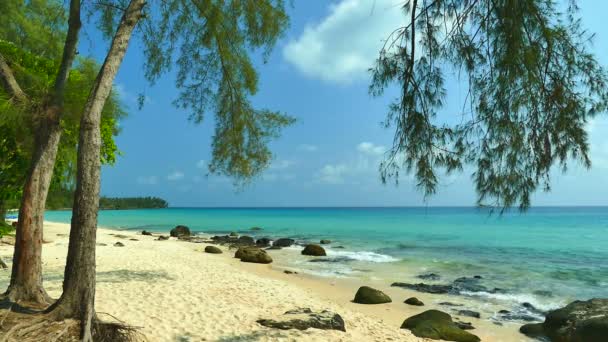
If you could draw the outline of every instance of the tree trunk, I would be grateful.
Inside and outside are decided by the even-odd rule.
[[[48,304],[50,300],[43,287],[42,280],[41,248],[43,236],[43,219],[46,201],[55,163],[60,138],[62,133],[60,122],[63,107],[65,87],[72,64],[75,57],[79,31],[81,26],[80,17],[80,0],[71,0],[70,5],[69,25],[60,66],[54,85],[53,94],[44,107],[40,110],[35,127],[34,151],[28,175],[25,184],[19,212],[12,269],[11,280],[5,295],[9,300],[16,302],[28,302],[38,304]],[[7,74],[12,76],[9,69],[3,68],[3,75]],[[8,82],[19,90],[17,82]],[[11,79],[3,77],[6,81]]]
[[[6,219],[6,215],[7,211],[6,204],[4,200],[0,199],[0,219],[4,220],[1,222],[4,223]]]
[[[35,149],[33,158],[25,185],[19,210],[19,215],[16,233],[11,279],[6,295],[12,302],[27,302],[39,304],[48,304],[51,300],[44,289],[42,283],[41,251],[43,235],[43,218],[46,200],[56,158],[61,132],[59,122],[51,122],[50,120],[39,126],[35,139]]]
[[[77,163],[77,179],[68,251],[62,297],[47,311],[56,319],[74,318],[81,320],[81,341],[92,341],[92,327],[95,316],[94,304],[95,296],[95,254],[97,219],[99,204],[101,157],[100,156],[101,138],[100,129],[101,113],[107,98],[111,92],[113,81],[124,56],[134,28],[142,15],[142,10],[145,4],[145,0],[132,0],[124,13],[105,60],[100,70],[88,99],[81,119]]]

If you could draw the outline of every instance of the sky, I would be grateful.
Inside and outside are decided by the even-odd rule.
[[[160,196],[175,207],[346,206],[474,206],[476,197],[470,171],[441,177],[437,194],[425,200],[411,176],[403,174],[398,185],[381,183],[377,166],[392,140],[393,131],[382,127],[391,95],[373,99],[368,92],[370,76],[368,71],[387,35],[406,21],[399,9],[399,0],[295,0],[289,9],[290,27],[278,42],[266,64],[258,55],[254,57],[259,75],[259,91],[252,99],[254,105],[284,112],[297,118],[296,124],[284,130],[282,136],[270,145],[275,156],[269,168],[245,188],[237,188],[229,178],[208,175],[207,164],[211,157],[211,137],[213,133],[213,113],[208,113],[201,125],[188,121],[188,113],[171,105],[178,93],[174,85],[175,74],[170,72],[152,86],[143,77],[143,57],[139,41],[132,42],[115,81],[116,88],[129,111],[129,116],[120,123],[122,133],[115,139],[122,154],[114,166],[104,166],[102,172],[102,194],[106,196]],[[608,116],[603,114],[589,122],[592,170],[572,164],[567,173],[553,172],[552,192],[535,194],[532,205],[608,205]],[[608,11],[608,1],[580,1],[584,26],[597,34],[592,49],[602,64],[608,66],[608,28],[603,17]],[[103,60],[107,45],[91,23],[85,23],[79,49],[80,54]],[[452,83],[448,88],[447,112],[463,100],[466,91]],[[140,92],[146,94],[146,105],[138,111],[137,96]]]

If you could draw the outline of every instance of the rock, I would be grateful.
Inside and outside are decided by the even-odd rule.
[[[128,240],[133,241],[139,241],[139,240],[135,238],[131,238]]]
[[[304,250],[302,250],[301,254],[305,255],[314,256],[326,256],[326,253],[324,248],[318,245],[314,244],[310,244],[305,246]]]
[[[345,247],[343,246],[336,246],[332,248],[336,249],[345,249]]]
[[[124,244],[120,242],[117,242],[113,245],[116,247],[124,247]]]
[[[475,329],[471,322],[461,322],[457,321],[455,322],[454,322],[460,329],[465,330],[471,330]]]
[[[321,241],[320,239],[320,244],[330,244],[331,242],[331,240],[323,239]]]
[[[417,276],[417,278],[421,279],[426,280],[436,281],[441,279],[440,275],[433,273],[430,273],[426,274],[422,274]]]
[[[259,227],[253,227],[249,229],[252,231],[260,231],[264,229],[260,227]]]
[[[499,310],[498,313],[501,314],[508,314],[512,313],[508,310],[506,310],[502,309],[504,310]]]
[[[450,302],[440,302],[439,305],[445,306],[456,307],[460,307],[464,305],[462,304],[458,304]]]
[[[480,341],[479,337],[468,332],[460,328],[457,324],[453,322],[451,316],[444,312],[437,310],[429,310],[406,319],[401,326],[401,328],[410,330],[415,336],[420,337],[440,340],[463,342],[476,342]]]
[[[295,240],[288,238],[281,238],[279,239],[278,239],[273,242],[273,246],[282,247],[289,247],[295,243]]]
[[[210,239],[212,240],[216,243],[224,245],[225,244],[231,244],[237,242],[237,238],[226,235],[222,236],[214,236]]]
[[[349,257],[343,256],[339,257],[329,258],[320,258],[310,259],[309,262],[313,262],[332,263],[338,263],[351,262],[355,260]]]
[[[262,247],[266,247],[270,246],[271,241],[269,238],[265,237],[259,239],[255,242],[256,246]]]
[[[379,304],[388,303],[392,302],[391,298],[387,295],[381,291],[367,286],[361,286],[358,290],[354,298],[354,303],[365,304]]]
[[[523,305],[522,306],[530,312],[536,314],[544,316],[547,313],[535,307],[530,303],[526,302],[525,302],[521,304]]]
[[[481,317],[480,313],[475,311],[469,310],[459,310],[458,313],[459,315],[469,317],[477,318],[481,318]]]
[[[238,237],[238,233],[236,232],[232,232],[228,235],[231,237]]]
[[[144,229],[141,233],[141,235],[151,236],[153,235],[152,233],[145,230]]]
[[[237,243],[241,245],[247,245],[252,246],[256,244],[254,239],[253,238],[249,236],[243,235],[244,236],[240,236],[237,240]]]
[[[267,264],[273,261],[271,257],[263,250],[256,247],[240,247],[235,254],[235,257],[240,259],[243,262],[256,263]]]
[[[6,264],[2,258],[0,258],[0,268],[4,269],[8,269],[8,265]]]
[[[396,287],[400,287],[415,290],[419,292],[429,293],[436,294],[445,294],[450,293],[454,290],[453,286],[449,285],[437,285],[421,283],[417,284],[413,284],[396,282],[390,285]]]
[[[204,253],[217,254],[221,254],[223,253],[221,249],[215,246],[206,246],[204,250],[206,252]]]
[[[107,246],[107,244],[105,243],[96,243],[97,246]]]
[[[284,316],[278,319],[263,319],[257,320],[257,323],[267,327],[285,330],[291,329],[306,330],[310,328],[325,330],[337,330],[345,332],[346,331],[344,321],[340,315],[326,310],[319,312],[314,312],[308,308],[302,308],[285,312]]]
[[[190,236],[191,234],[190,230],[187,226],[179,225],[178,225],[170,231],[170,236],[173,237]]]
[[[284,273],[287,274],[298,274],[298,272],[288,270],[284,270]]]
[[[160,236],[155,240],[161,241],[168,240],[169,238],[169,237],[161,235],[162,236]]]
[[[415,297],[410,297],[403,302],[410,305],[419,306],[424,306],[424,303],[417,298]]]
[[[544,322],[539,324],[528,324],[521,327],[519,331],[531,337],[546,337],[550,340],[556,342],[605,342],[608,335],[608,299],[595,298],[587,301],[575,301],[562,308],[548,312]]]
[[[453,286],[458,293],[462,291],[473,292],[493,292],[488,290],[485,286],[479,284],[479,280],[482,278],[472,277],[462,277],[455,280],[454,279]]]

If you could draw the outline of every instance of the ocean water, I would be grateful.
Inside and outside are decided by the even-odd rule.
[[[298,254],[302,247],[293,247],[282,252],[293,255],[283,264],[298,270],[322,276],[371,279],[392,282],[423,282],[417,275],[434,272],[441,276],[441,280],[424,282],[442,284],[449,283],[459,277],[481,275],[483,285],[490,289],[499,288],[505,291],[500,293],[483,292],[471,293],[471,297],[482,303],[490,301],[503,306],[515,307],[527,301],[541,309],[546,310],[560,306],[575,299],[587,299],[595,297],[608,297],[608,207],[556,207],[534,208],[525,213],[513,212],[500,215],[475,208],[175,208],[146,210],[100,211],[99,226],[134,230],[167,231],[179,224],[188,225],[193,231],[209,234],[223,234],[236,231],[256,237],[291,237],[302,243],[330,239],[333,243],[325,247],[332,262],[313,262]],[[45,220],[69,223],[71,211],[48,211]],[[253,226],[263,227],[263,232],[250,231]]]

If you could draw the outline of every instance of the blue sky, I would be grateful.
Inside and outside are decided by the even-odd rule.
[[[283,136],[272,144],[275,159],[269,169],[245,189],[236,191],[230,179],[207,175],[213,120],[211,112],[199,126],[189,122],[187,113],[170,105],[178,94],[173,85],[174,75],[169,73],[152,87],[143,79],[141,46],[136,40],[132,43],[115,82],[123,100],[130,108],[130,116],[121,123],[122,132],[116,140],[123,154],[114,166],[102,168],[102,194],[109,196],[137,196],[150,195],[163,197],[173,206],[366,206],[475,205],[475,195],[469,172],[442,178],[439,193],[425,202],[409,176],[402,177],[398,188],[392,184],[382,185],[379,178],[378,165],[382,154],[391,141],[393,132],[380,126],[386,114],[389,98],[371,98],[368,94],[369,75],[368,71],[385,37],[406,20],[400,15],[397,0],[346,0],[324,1],[294,0],[290,28],[276,46],[267,64],[257,63],[260,77],[259,92],[253,99],[255,105],[285,112],[299,119],[295,125],[284,130]],[[605,115],[589,123],[593,169],[589,171],[573,165],[565,175],[555,171],[552,193],[535,195],[534,205],[608,205],[608,120]],[[584,26],[597,34],[593,49],[603,65],[608,65],[608,29],[602,16],[608,12],[608,3],[603,1],[581,1]],[[102,60],[107,42],[101,40],[92,25],[85,25],[85,36],[81,38],[80,53]],[[461,102],[465,92],[453,83],[449,88],[447,112]],[[148,99],[143,110],[137,111],[136,98],[143,91]]]

